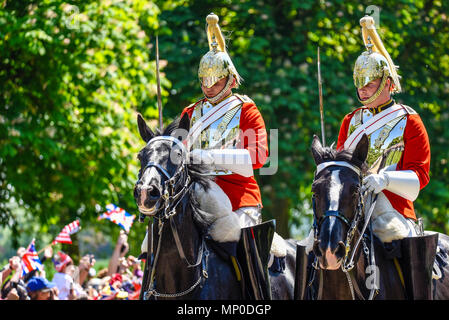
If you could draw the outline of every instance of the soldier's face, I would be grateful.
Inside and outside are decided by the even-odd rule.
[[[365,100],[370,98],[377,90],[380,84],[381,80],[380,78],[370,82],[365,86],[359,89],[357,89],[361,100]]]
[[[201,87],[203,92],[206,96],[207,97],[212,98],[219,94],[223,89],[226,85],[227,81],[227,77],[221,79],[212,86],[213,87],[208,88],[202,85]]]
[[[359,89],[357,89],[358,91],[359,96],[361,100],[366,100],[368,99],[375,94],[381,82],[381,78],[369,82],[366,86],[365,86]],[[370,104],[376,104],[377,101],[382,101],[382,102],[390,97],[390,92],[389,88],[391,83],[391,79],[387,79],[385,86],[380,95],[377,99]]]

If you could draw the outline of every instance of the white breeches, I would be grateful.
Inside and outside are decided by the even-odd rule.
[[[390,202],[382,191],[378,195],[374,210],[371,218],[373,231],[380,240],[385,243],[409,237],[417,236],[418,234],[416,230],[417,226],[413,219],[406,218],[396,210],[392,206]]]
[[[254,207],[250,206],[252,207],[242,207],[234,211],[236,215],[237,214],[240,226],[242,228],[253,226],[261,223],[262,219],[261,217],[261,213],[258,207]]]

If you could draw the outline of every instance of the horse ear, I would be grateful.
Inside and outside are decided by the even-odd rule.
[[[186,113],[184,113],[182,117],[179,121],[178,128],[175,130],[174,131],[172,135],[173,136],[181,141],[184,141],[185,137],[186,138],[190,128],[190,119],[188,114]]]
[[[190,128],[190,120],[189,116],[186,111],[182,117],[179,124],[178,129],[182,129],[188,132]]]
[[[358,160],[363,163],[366,159],[368,154],[369,145],[369,141],[367,136],[368,135],[364,134],[358,143],[354,150],[352,157]]]
[[[137,118],[139,132],[143,140],[146,142],[150,141],[154,136],[154,134],[150,128],[147,125],[145,121],[140,113],[138,113]]]
[[[311,151],[315,161],[315,164],[318,164],[322,162],[323,152],[323,148],[321,143],[320,140],[317,135],[314,135],[313,138],[311,149]]]

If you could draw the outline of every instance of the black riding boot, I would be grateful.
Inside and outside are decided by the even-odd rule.
[[[307,270],[308,264],[308,256],[306,253],[306,247],[298,244],[296,250],[296,262],[295,275],[294,296],[294,300],[304,300],[306,297],[306,289],[308,278],[308,274]]]
[[[237,252],[241,267],[242,267],[246,286],[246,295],[245,299],[252,300],[271,300],[271,289],[268,271],[268,263],[270,255],[270,251],[275,229],[275,220],[271,220],[251,227],[242,228],[242,233]]]
[[[438,239],[438,234],[404,238],[401,241],[401,246],[402,256],[400,261],[403,272],[406,292],[408,300],[432,300],[431,288],[432,278],[432,271],[435,258]]]

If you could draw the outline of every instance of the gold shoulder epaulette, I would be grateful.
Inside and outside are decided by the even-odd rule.
[[[234,95],[238,97],[242,102],[247,103],[254,103],[254,101],[246,95],[243,95],[235,93]]]

